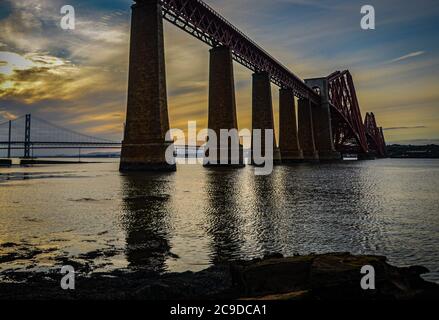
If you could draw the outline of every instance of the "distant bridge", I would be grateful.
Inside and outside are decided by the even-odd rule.
[[[38,117],[29,114],[6,122],[0,123],[0,150],[7,151],[7,157],[10,158],[13,150],[23,150],[23,158],[32,158],[32,151],[38,149],[89,149],[116,148],[120,147],[121,143],[107,139],[90,136],[54,124]]]

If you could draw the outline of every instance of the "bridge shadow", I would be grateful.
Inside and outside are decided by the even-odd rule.
[[[126,256],[130,268],[139,269],[145,269],[149,271],[162,272],[166,272],[166,261],[168,257],[172,256],[171,251],[169,230],[170,196],[170,188],[171,182],[170,175],[164,174],[131,174],[127,175],[122,175],[122,191],[123,197],[121,221],[122,226],[126,233]]]

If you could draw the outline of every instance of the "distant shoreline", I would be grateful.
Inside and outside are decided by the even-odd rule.
[[[394,144],[390,145],[387,145],[387,152],[388,158],[399,159],[439,159],[439,145],[432,144],[430,145],[407,145]],[[94,153],[85,154],[77,155],[79,154],[65,155],[61,154],[55,155],[37,155],[36,158],[57,159],[55,158],[78,159],[120,159],[120,152],[92,152]],[[177,158],[184,158],[184,154],[179,154]],[[180,146],[179,148],[181,149],[184,147]],[[194,154],[195,157],[195,151]]]
[[[406,159],[439,159],[439,145],[401,145],[395,144],[387,146],[387,151],[389,158]]]

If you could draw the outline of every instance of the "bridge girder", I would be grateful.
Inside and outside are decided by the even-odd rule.
[[[162,7],[163,18],[198,39],[212,47],[223,46],[228,46],[232,51],[233,59],[244,66],[255,72],[265,71],[269,73],[271,81],[276,85],[282,88],[289,89],[293,89],[295,95],[299,98],[306,98],[317,104],[320,102],[320,97],[298,77],[249,38],[204,2],[200,0],[159,0]]]
[[[387,152],[386,151],[386,147],[382,128],[377,126],[377,125],[374,113],[367,113],[366,115],[364,124],[369,143],[371,151],[373,151],[377,156],[382,157],[386,157]]]
[[[331,112],[333,120],[333,130],[336,149],[340,151],[354,151],[365,154],[369,153],[369,148],[364,125],[362,119],[361,112],[352,77],[349,71],[347,70],[342,72],[338,71],[328,76],[329,88],[329,98],[331,102]]]

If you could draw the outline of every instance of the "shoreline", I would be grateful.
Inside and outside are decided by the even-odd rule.
[[[157,273],[144,271],[114,271],[107,273],[75,276],[75,290],[62,290],[60,286],[62,275],[57,273],[16,271],[3,272],[2,277],[10,280],[0,282],[0,300],[36,299],[41,300],[57,299],[68,300],[124,300],[128,299],[145,300],[268,300],[397,300],[439,300],[439,285],[422,279],[420,275],[430,272],[426,268],[419,266],[400,268],[388,264],[385,257],[364,255],[355,256],[348,253],[330,253],[318,255],[308,255],[285,258],[280,255],[275,255],[250,261],[237,261],[214,266],[199,272],[172,273],[161,275]],[[374,266],[376,274],[376,290],[363,290],[360,284],[362,277],[361,268],[366,265]]]

